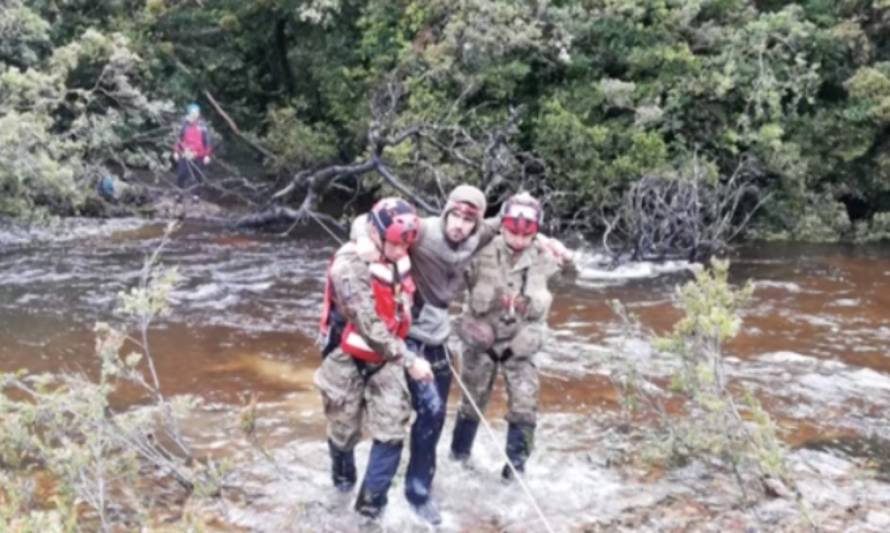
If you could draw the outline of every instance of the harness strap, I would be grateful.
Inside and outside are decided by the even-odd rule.
[[[345,317],[337,310],[334,305],[329,311],[328,320],[326,326],[328,330],[321,332],[323,346],[321,353],[323,359],[333,351],[340,345],[345,328],[347,324]]]
[[[430,364],[431,368],[435,371],[449,367],[449,352],[446,346],[430,346],[433,348],[438,348],[442,350],[443,356],[435,361],[433,357],[428,356],[426,350],[428,345],[416,339],[409,337],[406,341],[408,344],[409,349],[415,352],[416,356],[423,358]]]
[[[425,304],[425,302],[419,290],[414,292],[411,310],[411,316],[413,320],[418,319]]]
[[[528,278],[528,273],[530,266],[527,266],[521,270],[521,281],[520,290],[518,294],[525,298],[526,294],[526,290]],[[498,265],[502,270],[502,261],[501,250],[497,248],[497,261]]]
[[[507,347],[500,356],[498,355],[493,348],[489,348],[485,353],[490,357],[495,364],[502,364],[509,360],[514,354],[511,348]]]
[[[529,267],[525,267],[522,271],[521,276],[521,281],[520,294],[524,299],[526,296],[526,291],[528,276]]]
[[[377,364],[372,364],[363,360],[354,357],[350,358],[353,360],[362,379],[366,386],[371,377],[381,370],[384,367],[385,363]]]

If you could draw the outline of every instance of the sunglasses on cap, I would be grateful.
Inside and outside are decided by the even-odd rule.
[[[538,222],[540,214],[539,210],[530,205],[516,204],[512,204],[502,216],[502,226],[512,233],[523,235],[531,235],[537,233],[539,226]]]

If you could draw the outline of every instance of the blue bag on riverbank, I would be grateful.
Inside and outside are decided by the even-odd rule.
[[[115,188],[115,181],[114,177],[109,175],[105,175],[100,179],[98,186],[98,191],[102,197],[108,200],[112,200],[116,199]]]

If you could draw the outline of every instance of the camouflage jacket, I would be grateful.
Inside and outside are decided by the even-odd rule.
[[[469,294],[465,307],[464,314],[491,324],[496,342],[532,335],[538,342],[528,346],[529,351],[538,351],[532,345],[540,343],[552,301],[552,295],[548,288],[548,282],[561,268],[555,258],[535,242],[517,256],[507,245],[500,234],[474,258],[466,272]]]
[[[349,241],[337,251],[329,270],[329,274],[333,287],[332,298],[337,310],[348,322],[353,324],[358,332],[372,350],[382,356],[386,361],[406,364],[415,357],[408,349],[404,341],[395,334],[389,331],[385,322],[376,314],[369,263],[359,255],[356,244]],[[401,293],[398,297],[403,298],[403,305],[410,309],[411,303],[408,293]]]

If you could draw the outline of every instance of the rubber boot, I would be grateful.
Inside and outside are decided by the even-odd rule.
[[[353,450],[345,451],[340,449],[329,439],[328,444],[330,455],[332,462],[332,481],[337,490],[344,493],[351,491],[356,482],[356,469]]]
[[[442,521],[442,517],[437,505],[433,499],[428,499],[426,502],[420,505],[411,505],[413,512],[421,519],[425,522],[431,525],[436,526],[440,525]]]
[[[508,426],[506,449],[506,453],[510,461],[517,472],[523,473],[525,468],[525,464],[533,448],[534,440],[535,424],[524,424],[510,422]],[[513,479],[513,471],[508,465],[504,465],[501,475],[503,479],[508,481]]]
[[[365,476],[355,504],[356,511],[368,518],[375,519],[379,517],[387,503],[387,494],[394,476],[398,468],[402,446],[401,441],[395,442],[383,442],[374,440],[372,446]]]
[[[452,435],[451,452],[452,459],[464,462],[468,460],[471,454],[473,444],[479,425],[479,421],[470,418],[460,413],[458,413]]]

